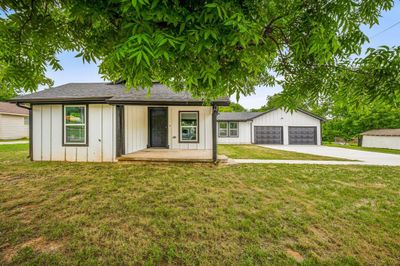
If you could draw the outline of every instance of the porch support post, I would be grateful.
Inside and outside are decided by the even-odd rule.
[[[33,117],[32,104],[29,110],[29,157],[32,162],[33,160]]]
[[[214,103],[212,106],[212,145],[213,149],[212,153],[213,157],[213,162],[216,163],[217,161],[217,122],[218,108],[216,104]]]
[[[125,154],[125,139],[124,132],[125,134],[124,121],[124,105],[116,105],[116,157],[120,157],[121,155]]]

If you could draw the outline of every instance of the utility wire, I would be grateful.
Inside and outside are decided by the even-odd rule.
[[[398,21],[392,25],[378,33],[371,37],[371,39],[372,39],[378,36],[391,29],[395,27],[400,24],[400,20]]]

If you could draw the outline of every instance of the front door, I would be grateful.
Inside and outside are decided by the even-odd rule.
[[[167,107],[150,107],[149,110],[149,147],[168,147],[168,122]]]

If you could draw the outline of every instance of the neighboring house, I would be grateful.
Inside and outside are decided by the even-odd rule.
[[[162,148],[177,151],[191,150],[209,160],[217,161],[216,144],[216,120],[218,105],[229,105],[229,98],[219,99],[206,106],[202,100],[194,98],[187,92],[176,93],[156,82],[150,90],[150,94],[144,89],[128,91],[123,84],[99,83],[71,83],[41,91],[28,95],[16,97],[10,101],[31,107],[31,114],[33,122],[31,127],[32,137],[30,152],[31,158],[36,161],[117,161],[120,156],[126,155],[150,148]]]
[[[29,135],[29,114],[28,110],[20,107],[14,104],[4,102],[0,102],[0,140],[5,140],[27,138]]]
[[[220,113],[217,118],[218,124],[218,144],[273,144],[296,145],[321,145],[321,123],[324,119],[308,112],[299,109],[293,112],[287,112],[282,109],[275,109],[265,112],[244,112]]]
[[[400,129],[375,129],[377,130],[373,130],[367,131],[361,134],[362,136],[362,147],[388,148],[389,149],[400,149]]]

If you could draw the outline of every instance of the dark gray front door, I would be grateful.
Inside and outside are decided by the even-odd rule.
[[[316,145],[317,143],[317,127],[289,127],[289,144],[296,145]]]
[[[255,144],[283,144],[283,130],[281,126],[254,126],[254,140]]]
[[[149,109],[149,147],[168,147],[168,121],[167,108],[163,107],[153,107]]]

